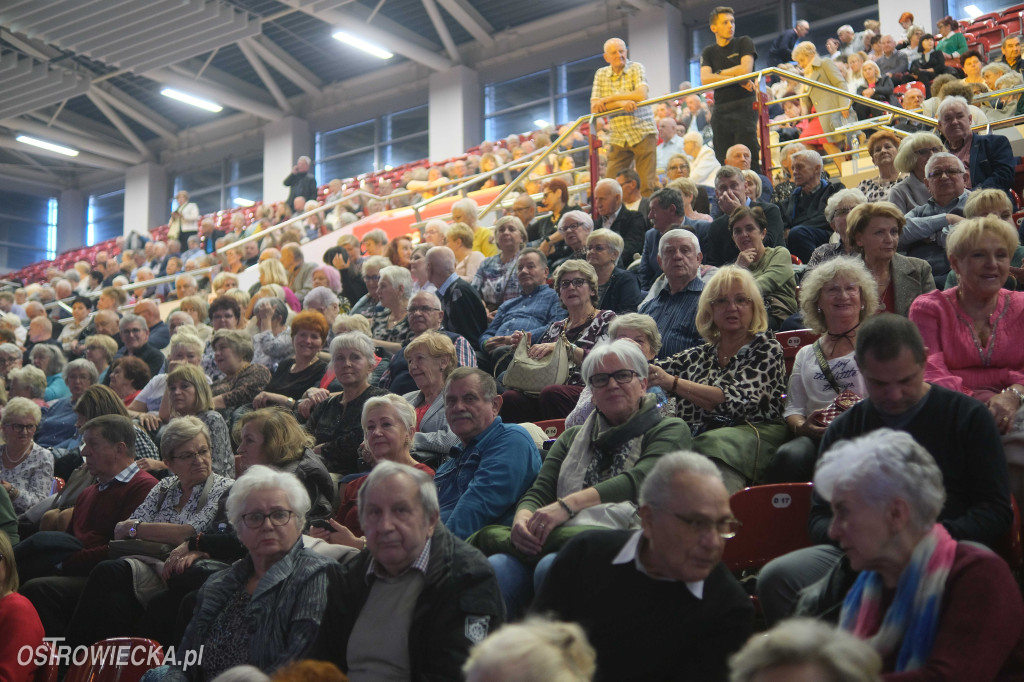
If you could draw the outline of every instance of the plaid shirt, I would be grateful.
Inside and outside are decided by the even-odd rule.
[[[644,106],[631,113],[623,113],[610,117],[610,140],[613,145],[622,146],[634,146],[646,137],[657,132],[650,106]],[[614,74],[611,66],[601,67],[595,74],[591,99],[597,99],[612,95],[629,93],[641,86],[647,84],[644,67],[636,62],[628,61],[620,74]]]
[[[424,547],[420,555],[406,570],[417,570],[426,575],[429,561],[429,556],[431,545],[431,538],[428,537]],[[371,584],[371,577],[386,578],[390,576],[371,555],[365,576],[366,583]]]

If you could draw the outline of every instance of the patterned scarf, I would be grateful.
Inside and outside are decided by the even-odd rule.
[[[869,642],[884,659],[899,647],[895,672],[915,670],[924,665],[931,653],[937,631],[942,596],[947,578],[954,560],[957,544],[942,525],[936,523],[932,529],[918,544],[912,554],[910,562],[900,577],[893,602],[883,616],[880,610],[883,586],[881,578],[877,572],[863,570],[844,601],[840,617],[840,627]]]

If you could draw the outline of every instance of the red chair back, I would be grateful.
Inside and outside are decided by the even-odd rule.
[[[72,665],[65,678],[65,682],[138,682],[147,671],[163,663],[163,651],[161,645],[153,640],[136,637],[108,638],[91,646],[89,660],[80,665]]]
[[[1020,572],[1024,567],[1024,542],[1022,542],[1022,524],[1020,511],[1016,499],[1011,495],[1013,518],[1010,529],[1006,535],[998,541],[993,549],[1006,560],[1013,572]]]
[[[813,489],[813,484],[808,482],[764,485],[747,488],[736,493],[729,499],[732,512],[742,524],[734,537],[726,542],[722,560],[733,573],[757,570],[776,557],[811,545],[807,528]]]
[[[565,419],[554,419],[535,422],[535,425],[541,429],[550,440],[556,438],[565,431]]]
[[[49,642],[43,642],[43,646],[46,653],[47,661],[44,665],[37,667],[33,678],[33,682],[57,682],[59,674],[59,665],[57,661],[51,658],[52,646]]]
[[[820,335],[809,329],[800,330],[776,332],[776,340],[782,345],[787,374],[791,373],[797,352],[804,346],[812,343],[818,339]]]

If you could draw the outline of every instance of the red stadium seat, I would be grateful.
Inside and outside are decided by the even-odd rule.
[[[765,485],[746,488],[731,496],[730,505],[733,513],[742,524],[734,537],[726,542],[722,560],[733,574],[758,570],[770,560],[787,553],[811,545],[807,527],[813,489],[813,484],[808,482]]]
[[[976,32],[976,39],[985,46],[986,53],[1001,46],[1001,43],[1006,34],[1003,26],[999,25],[995,25],[982,31]]]
[[[59,493],[64,489],[66,483],[64,479],[60,477],[54,477],[49,494],[52,495]]]
[[[1003,26],[1008,35],[1019,35],[1024,29],[1024,20],[1022,20],[1020,11],[1009,13],[1005,13],[997,20],[997,24]]]
[[[775,336],[777,341],[782,345],[787,374],[791,373],[797,352],[804,346],[811,344],[818,339],[820,335],[809,329],[800,330],[777,332]]]
[[[149,639],[133,637],[107,639],[92,645],[89,660],[81,665],[72,665],[65,678],[65,682],[138,682],[147,670],[157,666],[151,664],[152,660],[163,661],[163,650],[159,643]],[[127,656],[118,657],[117,650],[125,650],[129,652]],[[93,663],[93,651],[97,662]],[[144,653],[138,652],[141,647]],[[151,652],[157,653],[151,657]]]
[[[59,662],[50,658],[50,653],[52,649],[52,645],[48,642],[44,642],[43,645],[47,658],[47,663],[37,668],[32,682],[57,682],[59,674]]]
[[[564,432],[565,428],[565,419],[554,419],[537,422],[535,423],[545,434],[548,438],[556,438]]]

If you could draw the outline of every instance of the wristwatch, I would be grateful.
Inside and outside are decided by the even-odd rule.
[[[130,527],[129,526],[128,535],[130,539],[134,539],[137,537],[138,527],[140,523],[139,521],[134,521]]]

